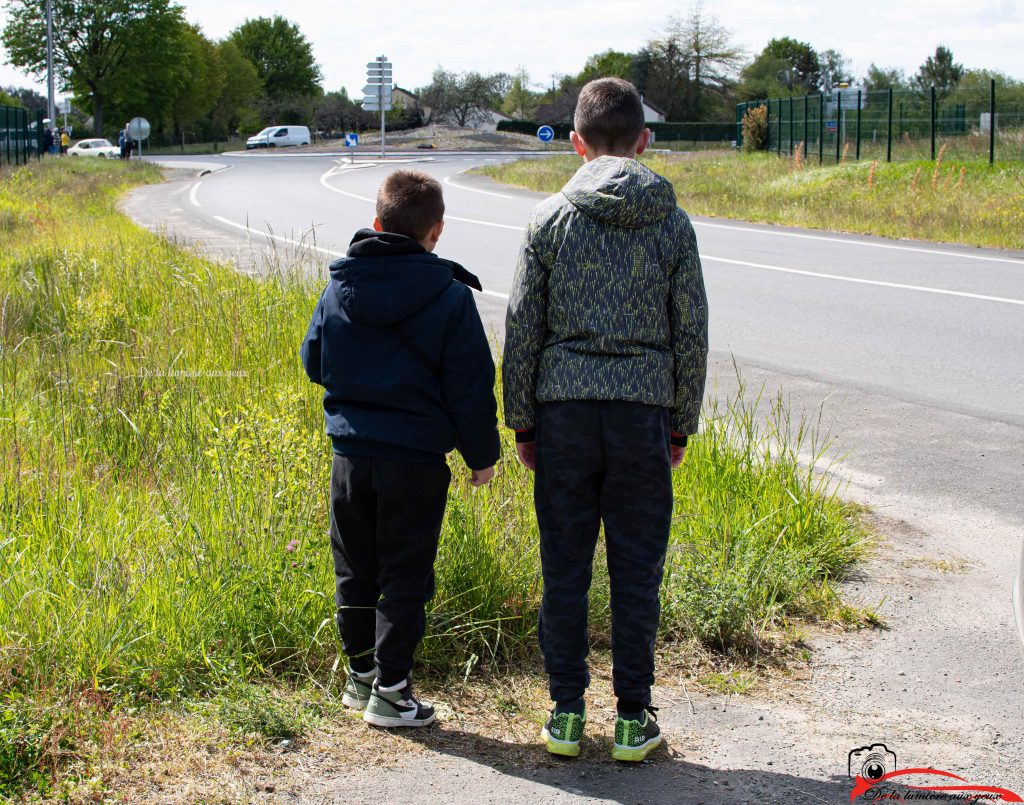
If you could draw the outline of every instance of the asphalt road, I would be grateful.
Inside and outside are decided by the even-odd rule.
[[[708,289],[712,349],[760,365],[819,379],[893,394],[901,398],[1024,425],[1024,254],[901,242],[694,218]],[[279,246],[301,242],[342,254],[354,229],[371,223],[376,187],[399,159],[382,164],[363,157],[353,165],[344,158],[260,155],[203,158],[201,162],[226,163],[232,168],[202,178],[190,188],[184,210],[206,224],[229,233],[272,233]],[[437,253],[458,261],[482,277],[485,289],[498,300],[508,293],[522,228],[539,195],[501,187],[462,172],[508,156],[413,157],[410,163],[443,181],[446,195],[446,229]]]
[[[791,802],[849,801],[845,754],[851,748],[883,741],[897,752],[901,765],[931,766],[961,773],[973,782],[1024,789],[1024,670],[1013,627],[1009,591],[1024,523],[1024,254],[870,238],[694,218],[709,297],[712,354],[708,394],[733,395],[737,387],[734,364],[740,368],[749,394],[784,394],[796,416],[813,416],[831,432],[848,496],[868,504],[882,538],[877,556],[845,588],[847,601],[876,608],[887,630],[812,636],[812,679],[785,694],[739,707],[683,691],[662,678],[662,723],[686,761],[657,763],[643,776],[621,777],[590,762],[584,776],[566,766],[527,781],[505,770],[495,778],[478,755],[440,760],[433,754],[386,775],[353,775],[315,791],[299,780],[292,789],[300,801],[346,801],[346,790],[407,792],[444,767],[422,802],[451,785],[451,797],[503,802],[557,792],[560,802],[620,801]],[[354,230],[371,222],[376,186],[397,161],[350,166],[326,157],[257,155],[183,160],[191,168],[231,166],[212,174],[139,189],[125,205],[136,220],[217,251],[248,243],[257,250],[314,250],[310,269],[326,277],[325,262],[343,250]],[[477,301],[486,320],[499,330],[522,228],[539,195],[501,187],[462,171],[502,156],[441,156],[414,164],[444,181],[447,209],[445,232],[438,251],[480,274],[488,294]],[[717,780],[735,780],[742,793],[717,787]]]

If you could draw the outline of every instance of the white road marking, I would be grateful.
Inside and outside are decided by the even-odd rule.
[[[213,217],[221,223],[244,231],[250,234],[258,235],[268,239],[299,247],[317,251],[325,255],[335,257],[344,257],[344,253],[339,252],[281,236],[276,235],[235,222],[220,216]],[[502,299],[508,301],[509,295],[501,292],[486,290],[482,290],[482,294]]]
[[[731,259],[701,253],[700,258],[704,260],[764,270],[801,275],[815,278],[878,286],[920,292],[1008,304],[1024,306],[1024,300],[1001,297],[906,284],[864,279]],[[1002,258],[991,258],[907,247],[900,247],[857,241],[846,241],[842,239],[800,235],[796,233],[768,232],[772,234],[789,235],[814,239],[833,240],[860,245],[878,246],[937,254],[950,254],[956,256],[964,256],[980,259],[1002,260]],[[446,215],[446,220],[454,220],[467,223],[520,231],[525,231],[525,227],[516,226]],[[320,177],[320,181],[323,186],[337,193],[370,203],[376,203],[374,199],[345,191],[331,185],[327,180],[334,172],[329,171]],[[712,225],[731,229],[735,228],[757,232],[762,230],[721,225]],[[1022,261],[1004,260],[1013,263]]]
[[[695,227],[719,228],[727,230],[819,241],[833,242],[852,245],[911,252],[992,262],[1008,263],[1024,267],[1024,260],[991,256],[907,246],[819,235],[811,235],[792,232],[699,221],[691,221]]]
[[[453,181],[451,176],[447,176],[442,180],[445,184],[458,189],[508,200],[514,200],[514,197],[504,194],[489,191],[485,191],[459,184]]]
[[[336,174],[336,171],[333,169],[323,174],[320,178],[321,185],[330,190],[339,194],[369,203],[376,204],[375,199],[346,191],[334,186],[327,181],[329,177]],[[455,221],[516,231],[525,231],[525,227],[501,224],[492,222],[449,215],[445,214],[445,220],[450,221]]]
[[[746,267],[853,283],[886,287],[928,293],[966,298],[985,301],[1024,306],[1024,300],[969,293],[929,287],[872,280],[823,273],[717,257],[701,254],[701,261],[711,261]]]
[[[192,187],[189,196],[190,201],[194,206],[198,207],[202,206],[198,200],[197,195],[198,190],[202,183],[203,182],[196,182]]]
[[[271,240],[302,248],[304,248],[319,252],[328,256],[339,257],[345,256],[343,253],[327,249],[305,242],[299,241],[256,229],[244,224],[240,224],[220,216],[214,216],[214,219],[224,224],[244,231],[251,234],[255,234]]]

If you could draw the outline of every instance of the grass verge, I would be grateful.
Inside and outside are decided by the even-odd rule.
[[[160,178],[151,165],[55,159],[2,176],[0,184],[0,562],[0,796],[32,788],[43,794],[85,784],[98,772],[85,746],[121,745],[169,706],[220,702],[203,716],[245,732],[298,734],[308,723],[257,685],[311,691],[333,703],[341,657],[334,626],[326,505],[329,456],[317,389],[307,382],[296,357],[320,284],[282,272],[262,280],[243,276],[139,229],[114,210],[117,196],[131,185]],[[665,643],[703,645],[722,653],[755,655],[793,617],[859,621],[862,615],[841,605],[833,585],[864,550],[865,534],[827,475],[813,474],[797,457],[819,456],[824,446],[814,428],[790,421],[781,403],[767,420],[755,415],[756,401],[742,394],[710,405],[683,469],[675,474],[676,513],[663,593]],[[505,434],[503,466],[490,488],[474,490],[461,460],[452,460],[454,476],[438,562],[438,592],[431,604],[419,675],[425,680],[468,679],[535,660],[535,623],[541,587],[530,481]],[[598,572],[593,595],[594,638],[600,644],[608,627],[607,576]]]
[[[692,214],[811,228],[999,248],[1024,249],[1024,162],[1009,162],[992,166],[974,161],[855,162],[823,167],[809,166],[806,161],[767,154],[715,154],[704,156],[653,155],[642,160],[673,183],[681,206]],[[476,170],[499,182],[549,193],[557,192],[580,166],[579,158],[563,156],[486,166]]]

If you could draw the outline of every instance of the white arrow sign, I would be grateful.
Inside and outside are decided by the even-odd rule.
[[[392,91],[392,85],[388,84],[368,84],[362,88],[364,95],[376,97],[381,90],[384,96],[390,98]]]
[[[371,69],[375,68],[378,69],[382,68],[390,70],[394,65],[390,62],[386,62],[374,61],[376,62],[367,63],[366,67]]]

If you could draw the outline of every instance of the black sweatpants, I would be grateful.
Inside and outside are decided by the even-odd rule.
[[[613,673],[614,692],[620,699],[649,704],[654,677],[654,648],[660,614],[659,595],[671,523],[672,496],[669,410],[665,408],[621,401],[573,401],[542,404],[539,408],[536,441],[535,503],[538,518],[544,587],[538,632],[553,701],[565,701],[582,697],[589,683],[588,593],[600,523],[604,524],[611,597]]]
[[[407,677],[412,669],[415,650],[425,632],[425,605],[435,592],[434,565],[451,476],[446,463],[423,464],[350,456],[333,455],[330,495],[330,532],[336,579],[337,620],[345,654],[352,660],[373,655],[382,685],[394,685]]]

